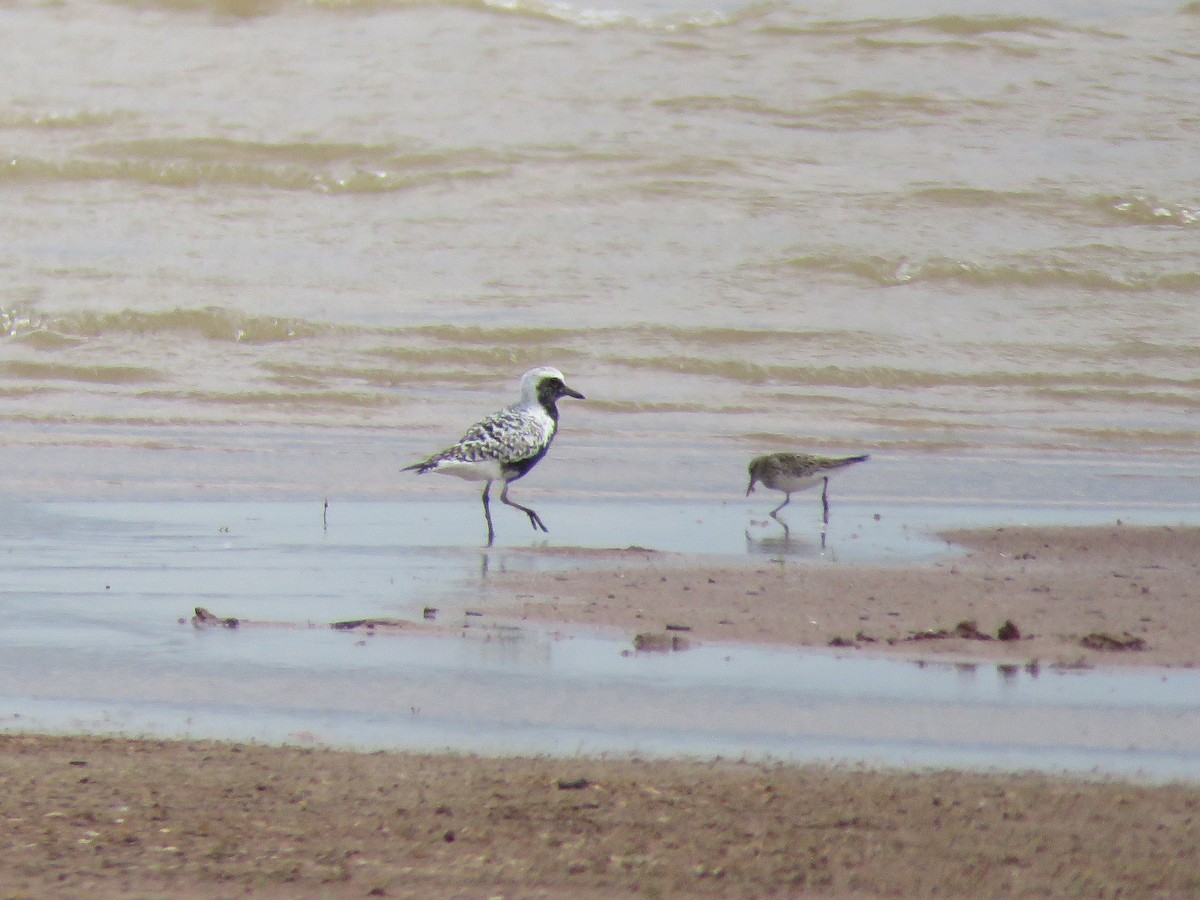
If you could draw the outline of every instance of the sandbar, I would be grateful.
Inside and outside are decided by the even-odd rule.
[[[711,563],[694,557],[632,549],[613,553],[610,560],[565,571],[492,578],[494,616],[547,627],[618,630],[645,647],[683,648],[699,641],[833,648],[843,653],[966,659],[1064,667],[1127,665],[1192,668],[1200,662],[1200,527],[1111,525],[1079,527],[1006,527],[945,532],[946,555],[923,563],[874,565],[756,558],[751,562]]]

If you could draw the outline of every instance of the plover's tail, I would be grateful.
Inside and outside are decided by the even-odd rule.
[[[422,461],[402,468],[400,471],[413,471],[419,474],[423,474],[432,470],[436,467],[439,461],[438,457],[432,457]]]

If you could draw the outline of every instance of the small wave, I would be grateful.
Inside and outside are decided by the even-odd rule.
[[[620,3],[576,3],[547,0],[126,0],[126,5],[192,14],[206,14],[220,18],[253,19],[303,10],[317,9],[332,13],[369,14],[374,12],[435,6],[475,9],[483,12],[549,20],[589,29],[625,27],[662,31],[722,26],[754,16],[778,5],[755,3],[731,12],[717,7],[666,10],[651,9]]]
[[[671,341],[702,345],[741,344],[752,345],[781,338],[790,342],[809,336],[818,340],[826,340],[829,332],[817,331],[802,334],[794,331],[782,332],[777,329],[757,328],[736,328],[728,326],[697,326],[658,324],[651,325],[632,324],[626,325],[588,328],[582,336],[591,346],[598,341],[615,344],[641,344],[649,340],[657,342]],[[519,344],[554,342],[565,343],[582,335],[578,329],[536,327],[523,328],[446,325],[430,325],[409,329],[414,333],[444,341],[481,344],[508,343]]]
[[[881,287],[888,287],[916,283],[957,283],[979,287],[1078,288],[1090,291],[1107,291],[1137,293],[1161,290],[1187,292],[1200,290],[1200,272],[1152,273],[1121,270],[1115,262],[1112,269],[1100,269],[1091,261],[1066,259],[1052,256],[1024,258],[1010,262],[985,263],[947,258],[919,260],[873,256],[853,257],[836,254],[816,254],[792,258],[787,264],[802,271],[851,277]]]
[[[793,115],[790,127],[827,129],[841,131],[850,128],[865,130],[891,129],[900,126],[913,127],[931,123],[935,119],[964,114],[964,106],[971,108],[990,107],[989,103],[973,100],[964,101],[940,99],[923,95],[864,90],[855,90],[828,97]]]
[[[1158,407],[1200,412],[1200,402],[1197,398],[1195,385],[1181,387],[1180,391],[1144,390],[1100,387],[1088,385],[1079,387],[1040,386],[1033,390],[1035,394],[1068,404],[1075,404],[1082,402],[1111,404],[1117,407],[1144,409]]]
[[[634,400],[615,400],[600,399],[589,401],[589,408],[609,413],[630,414],[652,414],[661,415],[677,413],[712,415],[719,415],[729,412],[738,412],[745,411],[747,407],[715,407],[708,403],[700,401],[694,402],[681,402]]]
[[[1100,447],[1109,449],[1118,445],[1136,446],[1143,452],[1149,449],[1164,453],[1183,451],[1184,458],[1190,458],[1194,453],[1196,441],[1195,431],[1190,429],[1144,428],[1114,426],[1108,427],[1099,426],[1091,428],[1063,426],[1057,430],[1062,435],[1076,438],[1075,445],[1085,450]],[[1064,445],[1051,443],[1047,445],[1047,449],[1058,450]]]
[[[712,377],[745,385],[754,386],[780,382],[813,384],[812,377],[815,370],[810,368],[758,363],[743,359],[728,359],[706,358],[690,355],[661,355],[636,357],[613,357],[608,362],[634,370],[647,370],[682,375]]]
[[[609,362],[631,369],[657,371],[678,375],[710,377],[753,387],[768,385],[805,389],[807,395],[813,388],[834,391],[842,389],[927,390],[946,388],[1007,388],[1037,391],[1069,391],[1098,396],[1109,394],[1118,402],[1122,394],[1153,396],[1161,398],[1178,397],[1193,405],[1200,379],[1176,379],[1133,373],[1114,373],[1101,370],[1078,373],[1064,373],[1045,368],[966,370],[957,367],[942,370],[911,367],[872,365],[857,366],[765,364],[742,359],[701,358],[679,354],[614,359]]]
[[[523,347],[564,341],[577,334],[576,330],[551,327],[510,327],[506,326],[492,327],[440,323],[392,330],[388,333],[396,335],[410,335],[432,342],[475,346],[494,345],[498,343],[503,345]]]
[[[177,309],[161,312],[146,312],[127,310],[111,313],[83,312],[44,316],[29,311],[0,309],[0,325],[10,337],[18,338],[45,349],[75,345],[81,340],[116,334],[159,335],[183,333],[197,335],[209,340],[254,343],[273,343],[311,336],[328,330],[332,327],[292,319],[250,316],[217,307],[200,309]]]
[[[84,110],[69,112],[40,112],[7,110],[0,110],[0,128],[11,129],[90,129],[103,127],[132,118],[131,114],[120,112],[103,112]]]
[[[388,333],[417,335],[443,343],[470,345],[491,345],[500,344],[518,346],[568,345],[574,341],[583,340],[589,348],[601,344],[614,346],[674,343],[689,346],[756,346],[778,340],[791,344],[807,340],[828,342],[832,334],[827,330],[817,329],[810,331],[781,330],[777,328],[656,324],[651,325],[639,324],[590,327],[583,331],[558,327],[489,327],[443,324],[420,326],[408,329],[394,329]]]
[[[258,390],[242,391],[147,391],[140,394],[142,398],[220,406],[247,407],[262,409],[282,408],[291,410],[302,409],[364,409],[385,407],[393,400],[387,397],[342,390],[283,390],[278,392]]]
[[[1134,195],[1129,197],[1113,196],[1096,198],[1095,203],[1107,213],[1122,221],[1143,224],[1191,226],[1200,223],[1200,207],[1171,202],[1164,202],[1150,196]]]
[[[40,331],[49,330],[44,321],[36,314],[20,308],[0,308],[0,327],[8,337],[22,337]]]
[[[1007,34],[1022,34],[1045,37],[1069,28],[1063,23],[1054,19],[1036,16],[1002,15],[995,14],[975,15],[944,14],[912,20],[907,26],[957,37],[962,36],[976,36],[1000,33]]]
[[[217,16],[243,19],[258,18],[279,12],[289,7],[294,7],[300,5],[286,0],[124,0],[123,5],[137,9],[150,9],[189,13],[206,13]]]
[[[721,349],[760,351],[773,345],[790,350],[810,343],[825,348],[853,349],[868,345],[875,339],[867,332],[825,329],[795,330],[755,327],[664,325],[629,325],[578,329],[531,327],[486,327],[443,324],[386,330],[387,343],[371,352],[392,361],[415,365],[475,363],[490,367],[535,364],[552,357],[566,366],[578,360],[601,358],[617,362],[631,346],[676,349],[692,357],[703,356]]]
[[[48,351],[66,349],[79,346],[85,342],[85,338],[77,336],[70,336],[49,330],[34,330],[26,332],[14,332],[9,335],[24,345],[35,349]]]
[[[1014,209],[1025,211],[1035,208],[1043,208],[1048,204],[1056,208],[1061,205],[1061,198],[1055,195],[1048,196],[1045,191],[1003,191],[963,186],[931,186],[917,188],[909,195],[916,200],[942,206],[957,208],[977,209],[990,208]]]
[[[382,383],[391,381],[397,365],[415,369],[490,371],[537,364],[553,358],[561,366],[632,346],[670,347],[692,355],[703,355],[720,348],[758,348],[778,344],[791,348],[810,343],[828,347],[854,348],[873,341],[871,333],[815,329],[805,331],[750,327],[633,324],[582,329],[560,327],[463,325],[446,323],[378,328],[316,322],[284,316],[250,315],[217,306],[149,312],[128,309],[114,312],[79,311],[44,314],[28,308],[0,308],[0,329],[7,337],[39,350],[69,349],[99,338],[133,336],[140,338],[176,335],[217,342],[272,345],[342,333],[355,342],[365,357],[382,360],[385,365],[332,370],[326,362],[312,368],[296,362],[263,363],[281,377],[316,377],[332,373]]]
[[[961,209],[993,209],[1010,210],[1018,214],[1031,216],[1038,215],[1056,219],[1076,217],[1093,222],[1104,221],[1096,216],[1098,211],[1106,220],[1132,224],[1191,226],[1200,223],[1200,205],[1162,200],[1155,197],[1141,194],[1125,195],[1082,195],[1060,190],[1034,191],[1002,191],[960,186],[930,186],[915,189],[907,196],[918,202]]]
[[[909,38],[894,38],[858,37],[855,42],[855,46],[871,51],[925,51],[932,47],[944,52],[977,53],[984,50],[1011,58],[1027,60],[1037,57],[1040,52],[1038,48],[1010,41],[990,40],[986,41],[970,40],[948,40],[941,38],[922,41]]]
[[[795,111],[764,103],[760,98],[738,95],[685,95],[651,100],[653,106],[675,113],[731,113],[753,117],[784,121],[796,116]],[[691,157],[697,161],[703,160],[708,166],[716,166],[718,162],[707,157]],[[732,161],[720,161],[721,167],[733,167]]]
[[[684,28],[703,28],[729,24],[731,20],[726,13],[714,9],[695,11],[678,11],[656,14],[619,9],[613,6],[582,6],[564,2],[542,2],[538,0],[480,0],[476,3],[460,0],[455,5],[475,5],[489,11],[515,14],[528,17],[548,19],[590,29],[603,28],[634,28],[650,30],[674,30]]]
[[[148,367],[111,365],[79,365],[16,360],[0,363],[0,372],[10,378],[44,381],[66,381],[110,385],[130,385],[154,383],[163,380],[163,376],[156,370]]]
[[[492,370],[508,367],[530,367],[540,363],[541,358],[553,356],[561,365],[573,355],[562,348],[551,348],[543,343],[537,342],[518,346],[499,343],[488,347],[446,345],[435,347],[385,346],[372,351],[374,355],[385,358],[391,363],[413,368],[436,367],[439,372],[446,372],[467,365],[474,370],[481,368]],[[528,351],[535,348],[539,352],[535,354]]]
[[[1183,371],[1193,371],[1200,362],[1200,348],[1186,341],[1172,344],[1135,337],[1127,337],[1110,342],[1099,350],[1093,349],[1095,356],[1091,358],[1098,367],[1115,358],[1132,363],[1139,362],[1153,362],[1160,366],[1164,364],[1175,364]],[[1187,315],[1193,307],[1191,303],[1186,303],[1186,308],[1182,308],[1178,311],[1180,315]],[[1200,379],[1197,379],[1193,388],[1200,392]],[[1080,359],[1090,358],[1086,353],[1080,353]]]
[[[1038,16],[991,14],[970,15],[954,14],[942,14],[924,17],[812,21],[782,26],[774,21],[765,27],[773,32],[781,30],[818,36],[875,37],[883,35],[901,35],[914,32],[953,38],[978,37],[993,35],[1025,35],[1042,38],[1062,32],[1073,32],[1079,29],[1059,20]]]
[[[83,151],[86,157],[57,163],[30,157],[11,157],[0,166],[0,180],[97,181],[121,181],[171,187],[191,187],[201,185],[226,185],[341,194],[397,192],[434,184],[491,178],[507,170],[508,161],[482,151],[400,152],[394,148],[333,144],[266,144],[218,139],[181,138],[95,144]]]

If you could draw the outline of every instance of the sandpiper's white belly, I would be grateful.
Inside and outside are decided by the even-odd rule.
[[[763,482],[770,488],[788,493],[804,490],[817,484],[823,480],[824,475],[820,474],[796,475],[781,474]]]

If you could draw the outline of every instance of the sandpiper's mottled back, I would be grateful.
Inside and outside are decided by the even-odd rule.
[[[489,490],[494,479],[502,481],[501,502],[519,509],[527,514],[534,529],[548,530],[536,512],[507,498],[509,483],[523,477],[545,456],[556,433],[558,425],[557,400],[565,396],[584,400],[582,394],[566,386],[563,374],[555,368],[543,366],[526,371],[521,381],[521,396],[519,401],[473,424],[458,442],[418,463],[405,467],[402,471],[431,472],[456,476],[467,480],[486,481],[482,499],[488,530],[487,547],[494,543],[494,529],[489,508]]]

